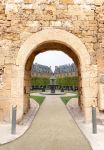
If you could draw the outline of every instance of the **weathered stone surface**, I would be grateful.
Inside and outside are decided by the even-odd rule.
[[[46,6],[41,6],[42,8],[41,9],[37,9],[34,13],[35,17],[35,19],[39,21],[40,20],[47,20],[45,21],[52,20],[56,20],[56,6],[54,5],[44,5]]]
[[[74,0],[60,0],[60,3],[67,4],[74,4]]]
[[[25,3],[27,4],[32,3],[33,0],[24,0],[24,4]]]
[[[85,112],[85,117],[90,117],[86,110],[90,111],[90,105],[94,102],[97,106],[97,96],[99,103],[98,110],[104,110],[103,99],[104,94],[103,86],[97,86],[104,83],[101,78],[99,80],[98,76],[100,73],[104,74],[104,8],[104,4],[103,0],[79,0],[81,1],[73,0],[12,0],[7,1],[0,1],[0,108],[0,113],[3,116],[10,111],[9,104],[9,99],[11,104],[15,102],[13,100],[15,96],[17,105],[21,108],[18,111],[18,117],[22,118],[23,112],[23,106],[26,112],[28,108],[29,102],[28,94],[24,95],[25,99],[24,106],[23,105],[23,93],[16,91],[15,87],[24,91],[23,86],[25,82],[26,90],[31,85],[29,84],[30,78],[30,74],[26,74],[24,78],[27,81],[23,82],[24,70],[23,70],[24,66],[21,65],[21,68],[18,64],[19,69],[16,68],[17,61],[17,57],[23,44],[27,39],[31,38],[32,34],[38,34],[39,31],[46,30],[55,29],[55,28],[68,31],[68,33],[71,33],[77,37],[80,41],[73,40],[73,38],[65,40],[64,37],[66,37],[67,31],[66,34],[60,36],[60,40],[63,37],[62,41],[66,42],[68,40],[69,47],[71,50],[62,46],[56,46],[58,50],[58,48],[62,48],[63,51],[73,58],[74,61],[78,64],[79,68],[80,84],[80,88],[81,106]],[[31,41],[23,48],[26,52],[30,47],[31,51],[28,55],[29,61],[29,67],[35,55],[30,56],[31,53],[33,53],[34,45],[34,40],[31,48]],[[46,40],[45,42],[49,39],[49,35],[43,35],[41,37],[37,37],[35,43],[41,44],[42,37]],[[23,51],[21,60],[19,60],[19,64],[28,59],[27,58]],[[5,99],[6,106],[8,105],[8,108],[1,102],[1,99]],[[51,38],[55,38],[56,34],[51,32]],[[84,53],[82,49],[86,48],[87,53]],[[79,45],[81,41],[85,45],[83,46]],[[14,66],[15,69],[10,69]],[[88,97],[88,102],[85,101]],[[38,50],[37,53],[42,52]],[[58,37],[54,40],[57,41]],[[49,50],[50,48],[49,44],[48,46]],[[79,56],[79,52],[82,54]]]

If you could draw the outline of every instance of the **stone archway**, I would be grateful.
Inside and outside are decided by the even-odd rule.
[[[85,46],[78,37],[66,31],[58,29],[46,29],[48,30],[43,30],[38,32],[34,34],[28,39],[27,39],[21,47],[18,53],[16,61],[16,65],[13,65],[12,70],[18,73],[17,74],[17,75],[12,78],[11,92],[12,104],[15,103],[17,104],[17,119],[19,120],[22,118],[23,114],[27,109],[28,111],[29,104],[28,97],[29,89],[30,69],[33,59],[37,54],[47,50],[49,50],[49,48],[54,49],[54,48],[59,50],[60,49],[67,54],[73,58],[73,59],[80,69],[81,79],[81,89],[80,87],[81,91],[82,107],[85,115],[85,120],[87,121],[91,119],[91,105],[94,104],[96,105],[97,101],[97,84],[95,84],[95,80],[97,80],[97,75],[96,77],[97,71],[97,66],[91,64],[90,56]],[[28,106],[24,106],[24,99],[26,100],[25,105],[27,105]],[[27,96],[26,98],[26,94],[27,92]],[[94,86],[95,88],[92,87]]]

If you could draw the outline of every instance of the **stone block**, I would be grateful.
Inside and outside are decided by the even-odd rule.
[[[104,111],[104,84],[99,83],[101,84],[99,84],[99,89],[98,102],[99,109]]]
[[[28,21],[26,25],[26,26],[33,27],[38,27],[39,26],[39,22],[37,21]]]
[[[86,98],[84,96],[82,102],[83,100],[83,106],[86,107],[97,106],[98,105],[97,102],[97,98]]]
[[[7,3],[6,5],[5,12],[7,14],[10,12],[18,13],[18,6],[15,4],[11,3]]]
[[[23,10],[27,10],[24,12],[28,14],[29,10],[32,10],[33,5],[30,3],[26,4],[23,4],[22,7]]]
[[[59,19],[63,19],[64,21],[68,19],[72,20],[70,19],[72,19],[72,15],[70,13],[69,14],[67,10],[57,10],[56,15],[58,20]]]
[[[85,121],[87,123],[91,122],[92,118],[92,111],[91,107],[84,107],[84,111]]]
[[[104,1],[102,0],[94,0],[95,4],[95,5],[100,6],[103,4],[104,4]]]
[[[26,4],[30,4],[34,1],[32,0],[24,0],[24,3]]]
[[[82,10],[79,5],[68,5],[68,14],[75,16],[75,15],[80,16],[81,16],[83,11]],[[75,12],[75,10],[76,10],[76,11]]]
[[[20,38],[23,42],[24,41],[32,35],[32,33],[25,31],[24,31],[20,34]]]
[[[4,6],[0,4],[0,15],[5,13],[5,11]]]
[[[7,90],[11,90],[11,80],[13,79],[5,77],[4,78],[5,80],[4,81],[3,88]]]
[[[61,27],[62,26],[62,22],[60,21],[51,21],[50,24],[52,27]]]
[[[0,121],[6,121],[6,122],[10,121],[10,104],[8,100],[0,100]]]
[[[57,6],[56,4],[56,9],[59,10],[67,10],[67,5],[62,4],[58,4]]]
[[[84,87],[83,90],[83,96],[87,98],[93,98],[97,97],[98,93],[98,88],[96,84],[93,89],[93,87]]]
[[[41,20],[47,20],[45,21],[51,20],[49,21],[54,20],[56,20],[56,6],[54,5],[46,5],[44,8],[44,9],[39,10],[41,9],[37,10],[34,11],[35,15],[35,19],[39,21],[39,20],[43,21]]]
[[[46,27],[50,26],[50,22],[48,21],[41,21],[40,19],[39,23],[41,27],[44,26],[42,27]]]
[[[8,90],[7,88],[7,90],[3,88],[4,89],[0,90],[0,96],[6,98],[6,99],[10,99],[11,95],[11,90]],[[0,99],[2,99],[1,97]]]
[[[17,3],[18,4],[19,3],[23,3],[25,1],[23,0],[14,0],[16,4]]]
[[[3,66],[4,64],[4,56],[0,54],[0,66]]]
[[[66,4],[74,4],[74,0],[60,0],[60,3],[68,5]]]

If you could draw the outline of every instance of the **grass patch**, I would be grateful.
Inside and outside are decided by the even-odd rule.
[[[30,98],[34,99],[40,106],[43,102],[45,98],[44,96],[32,96],[31,94]]]
[[[68,91],[67,93],[77,94],[78,96],[78,91],[77,90],[75,91]]]
[[[42,92],[42,90],[31,90],[30,93],[38,93]]]
[[[76,96],[69,96],[61,97],[61,99],[64,103],[66,105],[69,101],[70,100],[73,98],[78,98],[78,95],[74,95]]]

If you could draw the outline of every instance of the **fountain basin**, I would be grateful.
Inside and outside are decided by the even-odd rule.
[[[55,93],[47,92],[42,92],[39,94],[46,95],[64,95],[66,93],[64,92],[60,92],[56,91]]]

